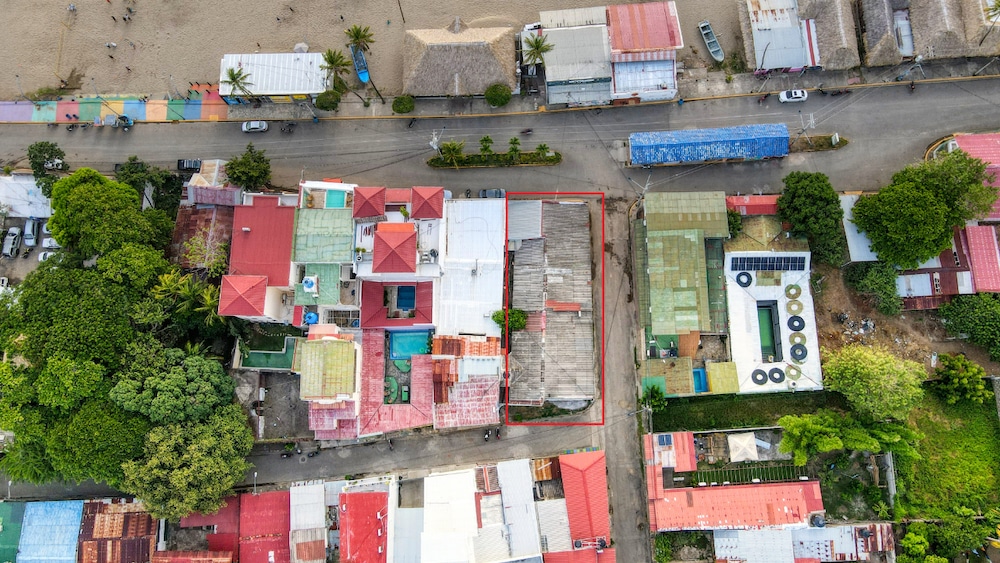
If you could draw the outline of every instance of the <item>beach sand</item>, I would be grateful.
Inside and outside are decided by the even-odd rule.
[[[468,27],[518,27],[539,20],[539,11],[598,5],[586,0],[516,0],[504,2],[452,2],[421,0],[366,0],[362,2],[293,0],[271,2],[167,0],[75,0],[75,13],[64,0],[6,0],[9,30],[0,37],[0,52],[6,53],[7,71],[0,83],[0,98],[13,99],[45,87],[55,88],[65,79],[82,95],[106,94],[149,95],[160,99],[170,92],[185,94],[191,83],[217,83],[221,58],[225,53],[290,52],[296,43],[307,42],[311,52],[345,48],[344,29],[354,24],[370,26],[375,38],[368,59],[373,81],[385,96],[402,93],[403,41],[406,29],[445,28],[458,16]],[[709,18],[728,55],[735,47],[739,28],[735,5],[725,0],[677,0],[685,47],[679,55],[690,68],[709,59],[696,26],[701,19]],[[130,7],[133,11],[130,22],[123,19]]]

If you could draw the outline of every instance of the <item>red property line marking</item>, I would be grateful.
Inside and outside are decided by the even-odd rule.
[[[600,197],[601,207],[601,241],[599,250],[601,257],[601,298],[600,309],[601,313],[600,364],[599,374],[601,391],[601,422],[512,422],[510,418],[509,391],[509,370],[505,369],[505,382],[508,389],[508,402],[505,408],[505,423],[509,426],[603,426],[605,422],[605,334],[607,329],[606,325],[605,306],[606,301],[605,290],[605,281],[606,261],[604,252],[606,232],[605,215],[606,215],[605,196],[604,192],[518,192],[514,194],[508,194],[504,199],[509,203],[510,195],[523,196],[545,196],[550,199],[558,201],[560,197],[571,196]],[[508,284],[509,274],[507,270],[507,265],[509,222],[509,213],[505,213],[504,272],[504,290],[505,334],[509,334],[509,305],[507,301],[509,292]],[[505,357],[505,367],[509,365],[509,357]],[[510,355],[509,346],[506,355]],[[513,199],[523,199],[517,196]]]

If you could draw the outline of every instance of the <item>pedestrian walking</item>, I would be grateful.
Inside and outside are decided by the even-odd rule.
[[[294,13],[294,9],[290,6],[288,6],[289,10],[293,13]]]
[[[110,57],[108,58],[114,59],[113,55],[109,55],[111,54],[107,55]]]
[[[113,20],[117,23],[117,21],[116,17],[112,15],[113,16],[111,16]]]
[[[344,21],[344,17],[345,16],[341,15],[340,16],[341,21]]]
[[[130,67],[128,66],[125,67],[126,71],[130,73],[132,71]]]

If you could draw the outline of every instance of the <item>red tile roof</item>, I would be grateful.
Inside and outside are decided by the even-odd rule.
[[[742,216],[765,215],[777,215],[778,211],[777,201],[779,197],[778,195],[748,195],[744,196],[726,196],[726,208],[739,212]]]
[[[571,540],[585,540],[603,537],[609,540],[609,515],[605,455],[603,451],[592,451],[559,456],[560,467],[568,514]]]
[[[414,187],[412,191],[412,195],[410,215],[413,219],[439,219],[443,217],[443,212],[444,190],[440,187]]]
[[[434,411],[434,427],[439,429],[472,426],[492,425],[499,423],[499,389],[501,382],[497,377],[473,376],[467,381],[453,383],[446,395],[447,402],[436,405]]]
[[[240,536],[239,559],[240,563],[269,563],[271,554],[273,551],[273,563],[290,563],[290,551],[288,538],[290,527],[290,495],[288,490],[259,493],[258,495],[244,493],[240,498]]]
[[[411,358],[410,404],[384,404],[385,336],[384,330],[365,330],[362,340],[362,374],[361,399],[358,435],[364,436],[431,425],[433,421],[433,361],[430,355],[418,355]]]
[[[233,557],[233,552],[227,551],[223,552],[205,551],[158,551],[151,554],[151,563],[232,563]]]
[[[390,204],[394,205],[407,204],[411,202],[411,190],[408,188],[387,188],[386,193],[386,199],[387,208]],[[395,211],[395,208],[388,208],[391,210]]]
[[[99,501],[88,501],[84,504],[82,521],[78,539],[79,543],[77,563],[131,563],[148,561],[154,551],[157,532],[157,524],[148,513],[144,511],[141,503],[123,501],[117,499],[110,503]]]
[[[625,4],[611,5],[607,7],[609,37],[611,45],[613,62],[622,62],[648,60],[661,60],[674,58],[672,52],[684,45],[675,2],[650,2],[639,4]]]
[[[227,275],[222,277],[218,314],[222,316],[260,316],[264,314],[264,309],[268,277],[264,276],[242,275]]]
[[[431,324],[433,320],[433,282],[385,283],[367,280],[363,280],[361,284],[361,315],[360,324],[362,328],[377,328],[413,326],[419,324]],[[416,286],[413,317],[387,318],[388,310],[384,303],[384,292],[385,286]]]
[[[353,204],[353,210],[352,217],[359,218],[377,217],[385,214],[386,192],[386,188],[382,187],[358,187],[354,189]]]
[[[216,533],[236,533],[239,531],[240,507],[239,497],[235,496],[225,498],[225,505],[214,514],[205,515],[197,513],[193,513],[181,519],[180,524],[181,528],[216,526]]]
[[[615,548],[606,548],[599,553],[595,548],[577,550],[560,552],[549,552],[543,554],[543,563],[615,563],[616,559]]]
[[[477,357],[487,357],[500,356],[502,352],[499,337],[478,337],[466,335],[435,335],[432,344],[432,355],[448,355],[458,357],[472,356]]]
[[[243,205],[235,208],[234,215],[230,261],[230,274],[267,276],[269,285],[281,287],[288,286],[295,218],[295,208],[291,206],[280,206],[278,196],[254,196],[252,205]]]
[[[414,223],[383,223],[377,225],[374,237],[373,262],[372,273],[414,273],[416,269],[417,238]]]
[[[729,529],[756,529],[764,527],[780,527],[806,523],[811,513],[824,510],[818,481],[799,482],[670,489],[660,490],[656,498],[651,498],[649,502],[651,530],[658,531]],[[654,467],[647,467],[647,480],[655,471]]]
[[[991,226],[970,226],[965,228],[971,254],[970,258],[974,287],[977,292],[1000,292],[1000,250],[998,246],[995,228]]]
[[[390,522],[388,520],[388,492],[343,492],[339,496],[340,560],[344,563],[385,563],[387,558],[386,547]]]
[[[959,148],[973,157],[981,160],[988,164],[1000,165],[1000,134],[994,133],[988,133],[986,134],[959,134],[955,135],[955,141]]]

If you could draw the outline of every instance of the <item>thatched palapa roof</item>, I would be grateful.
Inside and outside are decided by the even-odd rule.
[[[865,33],[864,37],[866,57],[865,65],[874,67],[895,65],[903,62],[895,36],[894,11],[909,8],[909,0],[862,0],[861,4],[865,26]]]
[[[515,85],[516,57],[513,28],[473,28],[461,29],[461,25],[448,29],[429,29],[408,31],[405,38],[404,83],[404,93],[414,96],[458,96],[483,94],[487,87],[495,83],[505,83],[513,89]]]
[[[846,70],[860,65],[855,24],[850,0],[799,0],[799,19],[815,19],[821,64],[825,70]]]
[[[963,0],[912,0],[910,8],[910,18],[914,39],[914,53],[929,59],[962,57],[969,55],[969,43],[966,37],[963,16]],[[978,5],[979,1],[973,2]]]

